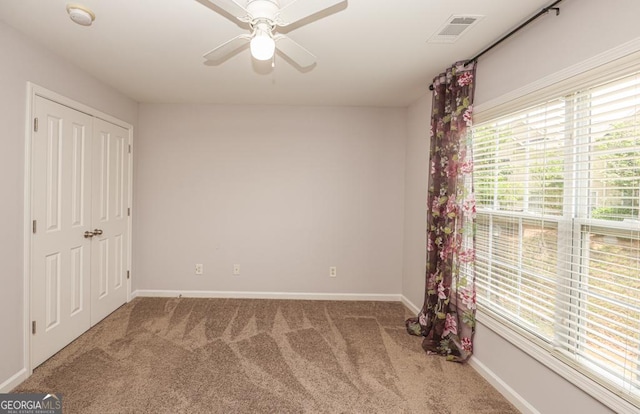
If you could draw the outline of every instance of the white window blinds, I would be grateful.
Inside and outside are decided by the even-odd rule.
[[[541,342],[549,351],[635,404],[640,403],[640,71],[590,82],[513,112],[504,109],[500,115],[474,126],[474,183],[478,207],[476,240],[478,301],[483,311],[496,315],[505,323],[526,331]]]

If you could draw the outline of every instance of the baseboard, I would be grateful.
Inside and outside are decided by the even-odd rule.
[[[401,295],[397,294],[362,294],[340,293],[314,293],[292,292],[256,292],[234,291],[190,291],[168,290],[137,290],[132,293],[132,298],[139,297],[177,297],[200,298],[229,298],[252,299],[278,299],[321,300],[367,301],[401,301]]]
[[[409,300],[408,298],[403,295],[402,295],[400,299],[402,303],[406,306],[417,315],[421,310],[421,308],[416,305]]]
[[[21,383],[28,378],[28,374],[27,369],[23,369],[18,372],[1,384],[0,385],[0,393],[9,393]]]
[[[539,414],[541,413],[505,382],[474,356],[469,359],[468,364],[495,388],[512,404],[523,414]]]

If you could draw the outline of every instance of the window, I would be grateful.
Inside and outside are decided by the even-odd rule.
[[[474,183],[478,209],[476,234],[478,302],[482,310],[531,338],[553,354],[640,407],[640,69],[580,83],[553,95],[546,91],[545,98],[511,109],[492,111],[495,115],[474,125]]]

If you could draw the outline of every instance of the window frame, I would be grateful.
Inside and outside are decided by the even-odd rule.
[[[569,94],[574,90],[580,89],[628,74],[640,69],[640,39],[625,47],[600,55],[587,64],[581,63],[544,79],[486,103],[476,106],[474,116],[474,123],[483,123],[519,111],[542,101]],[[504,317],[491,311],[478,303],[478,321],[568,381],[617,412],[625,413],[637,412],[639,406],[631,402],[615,388],[602,381],[572,361],[570,357],[564,357],[565,351],[555,345],[554,341],[547,341],[524,328],[512,324]],[[547,216],[544,221],[557,222],[559,239],[561,235],[561,223],[568,227],[565,232],[570,232],[573,240],[579,240],[581,245],[573,245],[572,250],[581,249],[585,235],[584,228],[614,230],[628,230],[628,226],[619,222],[590,218],[588,214],[577,214],[568,219],[561,216]],[[525,219],[534,217],[526,212],[504,211],[494,209],[478,208],[477,214],[491,220],[497,216],[505,216],[518,219],[520,223]],[[582,266],[580,256],[572,253],[572,266]],[[566,200],[562,201],[570,204],[573,200]],[[579,179],[588,181],[588,176]],[[591,194],[587,198],[591,204]],[[569,192],[564,191],[565,199]],[[587,157],[585,153],[578,157]],[[565,278],[568,282],[573,279]]]

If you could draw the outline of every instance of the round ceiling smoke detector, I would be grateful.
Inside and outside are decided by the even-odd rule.
[[[80,25],[85,26],[90,26],[95,19],[95,14],[91,10],[84,6],[80,5],[73,4],[69,4],[66,8],[71,20]]]

